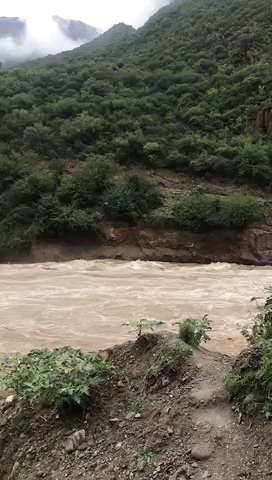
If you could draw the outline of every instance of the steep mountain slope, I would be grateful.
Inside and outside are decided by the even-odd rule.
[[[269,0],[184,0],[183,2],[164,7],[139,30],[116,42],[101,47],[107,35],[97,38],[95,45],[100,44],[96,51],[81,49],[63,56],[47,60],[47,64],[1,72],[0,83],[0,153],[6,158],[1,167],[1,218],[2,244],[7,244],[16,230],[18,243],[22,240],[22,227],[27,242],[40,235],[55,235],[79,229],[86,230],[93,224],[93,207],[103,215],[108,207],[108,174],[116,163],[130,167],[135,164],[150,168],[166,168],[212,179],[217,178],[255,185],[270,190],[272,178],[271,118],[272,68],[270,51],[272,38],[272,10]],[[140,197],[149,188],[134,181],[125,186],[117,175],[118,190],[109,198],[112,203],[120,201],[114,215],[123,211],[121,205],[131,205],[129,217],[132,222],[144,216],[142,208],[135,207],[135,190]],[[69,174],[77,171],[78,160],[82,161],[79,176],[74,180]]]
[[[89,25],[83,22],[69,19],[68,20],[58,16],[52,16],[53,21],[57,23],[59,27],[64,34],[65,35],[72,40],[77,41],[88,42],[94,40],[102,32],[97,28]]]
[[[89,53],[98,52],[102,49],[110,46],[120,42],[131,35],[137,31],[131,26],[123,23],[120,23],[113,26],[108,30],[100,35],[95,37],[91,42],[87,42],[76,48],[70,51],[61,52],[60,54],[43,59],[39,59],[34,63],[39,64],[45,64],[49,62],[59,62],[65,59],[70,59],[73,57],[77,58],[84,53],[88,54]]]
[[[17,39],[21,37],[25,34],[26,24],[25,22],[17,17],[0,17],[0,39],[2,38],[11,37],[15,39]]]

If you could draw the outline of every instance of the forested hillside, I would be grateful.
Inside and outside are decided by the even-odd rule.
[[[117,166],[138,164],[150,168],[164,168],[209,177],[218,177],[270,188],[272,179],[271,118],[272,69],[271,56],[272,28],[272,7],[270,0],[185,0],[181,3],[163,8],[141,29],[118,42],[99,50],[74,54],[45,64],[0,71],[0,175],[1,205],[0,242],[3,248],[27,244],[40,235],[55,235],[78,229],[84,230],[94,226],[103,214],[118,216],[129,204],[128,220],[136,221],[164,202],[157,190],[138,178],[116,181]],[[209,226],[227,225],[212,209],[213,219]]]

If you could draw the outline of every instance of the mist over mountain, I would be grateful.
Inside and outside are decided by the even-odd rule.
[[[26,20],[18,17],[0,17],[0,62],[7,66],[14,65],[18,63],[51,55],[71,50],[93,41],[103,33],[101,29],[90,25],[80,20],[73,20],[64,18],[58,15],[45,17],[29,16]],[[139,27],[152,15],[159,9],[164,6],[180,0],[148,0],[142,9],[139,4],[139,13],[135,18],[134,26]],[[107,37],[102,39],[102,43],[107,43]],[[122,17],[122,11],[120,11],[120,22]],[[109,37],[113,37],[109,29]],[[124,25],[123,22],[117,25]]]
[[[43,18],[44,19],[31,18],[27,20],[23,20],[16,17],[0,17],[0,61],[4,64],[14,64],[27,60],[45,56],[49,54],[55,54],[67,50],[71,50],[85,43],[93,40],[101,34],[103,30],[88,25],[82,21],[68,20],[58,16]]]

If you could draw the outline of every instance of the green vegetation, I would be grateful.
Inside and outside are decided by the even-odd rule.
[[[154,331],[154,329],[158,328],[164,325],[164,322],[160,321],[144,319],[139,319],[141,320],[134,320],[127,322],[123,325],[131,327],[133,329],[130,331],[137,333],[137,337],[140,338],[142,335],[143,330],[149,330]]]
[[[111,215],[114,218],[133,223],[143,218],[146,214],[162,205],[162,199],[157,188],[145,179],[137,175],[132,175],[125,181],[116,184],[110,192],[107,201],[107,210]]]
[[[148,379],[159,377],[164,374],[170,375],[178,373],[183,366],[185,362],[193,353],[191,349],[187,346],[180,342],[172,346],[167,348],[161,359],[159,363],[155,365],[152,365],[148,371],[147,376]]]
[[[13,390],[24,405],[29,406],[36,405],[40,407],[55,407],[60,411],[73,409],[77,406],[83,408],[89,400],[93,398],[106,374],[113,372],[113,367],[98,354],[90,353],[85,354],[78,350],[68,347],[62,347],[52,351],[47,349],[35,350],[31,351],[28,355],[19,355],[5,359],[0,364],[1,382],[4,387]]]
[[[243,227],[250,222],[261,219],[263,207],[261,203],[255,198],[249,195],[233,195],[226,197],[218,197],[210,196],[198,191],[194,191],[190,193],[182,195],[179,201],[174,205],[173,216],[177,224],[180,228],[197,231],[218,228],[236,228]]]
[[[249,343],[249,351],[246,358],[242,362],[240,368],[226,378],[225,383],[232,400],[239,405],[242,405],[247,394],[254,393],[260,396],[263,400],[263,411],[267,418],[272,416],[272,399],[271,395],[272,379],[272,314],[272,287],[266,288],[266,298],[264,304],[258,306],[259,313],[256,316],[253,323],[252,330],[244,329],[243,332]]]
[[[192,318],[188,318],[180,322],[176,322],[179,328],[179,338],[185,342],[193,347],[198,348],[202,341],[207,342],[210,338],[207,332],[212,331],[211,322],[206,314],[202,319]]]
[[[74,232],[96,232],[104,215],[131,222],[139,221],[162,203],[160,193],[147,185],[132,178],[122,179],[111,171],[119,165],[130,167],[137,164],[147,168],[166,168],[211,178],[219,177],[271,189],[272,173],[271,122],[272,67],[270,49],[272,37],[270,0],[185,0],[161,10],[142,28],[123,38],[118,29],[117,41],[109,44],[106,38],[95,52],[95,44],[27,66],[0,70],[0,250],[25,247],[40,237],[56,236]],[[174,209],[180,228],[214,228],[214,224],[226,228],[242,226],[256,217],[256,202],[248,198],[220,200],[220,216],[213,214],[217,202],[212,203],[206,198],[196,219],[187,213],[198,208],[197,199],[183,198]]]

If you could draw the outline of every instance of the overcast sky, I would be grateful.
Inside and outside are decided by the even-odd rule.
[[[67,18],[84,21],[89,24],[106,30],[116,23],[123,22],[138,27],[151,15],[157,6],[161,6],[169,3],[169,0],[68,0],[45,0],[43,3],[36,0],[0,0],[0,16],[17,16],[21,18],[37,18],[41,19],[44,16],[58,15]]]

